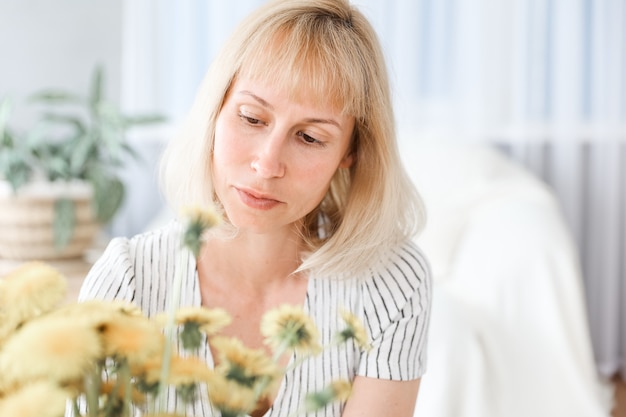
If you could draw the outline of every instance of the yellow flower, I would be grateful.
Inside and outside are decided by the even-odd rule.
[[[70,383],[78,379],[82,380],[84,373],[92,368],[95,361],[101,358],[102,348],[100,337],[96,330],[79,321],[78,322],[51,317],[46,317],[28,322],[8,340],[0,353],[0,381],[7,387],[16,386],[32,380],[45,379],[62,383]]]
[[[147,389],[156,388],[155,384],[159,383],[163,357],[153,357],[142,363],[129,364],[131,376],[139,378]]]
[[[12,335],[16,330],[19,326],[19,323],[13,321],[9,319],[7,315],[0,313],[0,347],[5,343],[6,339]]]
[[[141,310],[134,304],[119,300],[106,301],[100,300],[90,300],[82,302],[64,305],[58,308],[51,313],[55,315],[82,318],[90,321],[95,324],[100,322],[107,321],[119,316],[132,316],[134,317],[143,316]]]
[[[84,302],[66,305],[53,312],[50,316],[82,324],[96,330],[101,336],[104,349],[104,357],[116,356],[126,358],[131,365],[143,362],[162,353],[164,342],[164,337],[156,322],[150,320],[143,315],[140,309],[133,304],[121,301],[107,301],[91,300]]]
[[[256,405],[256,396],[253,390],[242,386],[233,381],[229,380],[221,374],[214,373],[208,383],[208,396],[213,407],[221,411],[222,416],[236,416],[248,414]]]
[[[102,302],[106,306],[103,308],[109,308],[118,313],[129,316],[138,317],[143,316],[143,313],[139,307],[132,303],[121,300],[113,300],[107,301]]]
[[[180,335],[181,340],[185,349],[196,349],[202,344],[204,337],[202,332],[209,336],[213,335],[219,332],[231,322],[231,317],[225,310],[217,308],[211,309],[200,307],[185,307],[175,311],[174,321],[176,324],[183,325],[183,329]],[[169,314],[163,313],[157,316],[155,320],[163,326],[166,326]]]
[[[183,385],[188,385],[197,382],[205,382],[211,377],[212,372],[208,367],[205,362],[196,357],[186,357],[174,356],[171,364],[168,384],[169,383],[176,386]]]
[[[197,205],[183,208],[182,213],[184,218],[186,218],[189,222],[193,222],[201,224],[206,228],[211,228],[216,226],[221,223],[221,218],[213,208],[203,208]]]
[[[203,307],[182,307],[175,312],[175,317],[174,319],[176,324],[183,325],[192,322],[197,324],[200,330],[210,336],[216,334],[229,324],[230,324],[232,320],[230,316],[225,310],[218,308],[211,309]],[[167,313],[160,313],[155,319],[160,325],[165,326],[167,319]]]
[[[64,276],[54,268],[42,262],[29,262],[23,264],[0,279],[0,311],[4,311],[5,320],[10,320],[17,324],[40,315],[49,311],[63,300],[66,294],[67,282]]]
[[[116,356],[126,358],[130,365],[145,362],[153,357],[162,355],[164,344],[164,337],[158,326],[152,321],[144,317],[118,315],[119,316],[102,324],[100,329],[103,340],[104,352],[106,356]]]
[[[340,313],[347,326],[345,329],[338,333],[336,338],[340,344],[348,340],[353,339],[360,348],[364,350],[370,350],[371,346],[369,343],[367,333],[360,320],[350,312],[346,310],[342,310]]]
[[[196,206],[183,208],[182,217],[185,218],[187,222],[183,236],[183,245],[189,248],[196,258],[198,256],[201,245],[202,236],[206,230],[216,226],[221,222],[221,219],[213,209],[206,209]]]
[[[232,320],[229,314],[225,310],[218,308],[209,309],[201,307],[197,308],[191,307],[182,308],[177,311],[175,318],[178,323],[183,324],[191,321],[197,323],[201,329],[209,336],[214,335],[230,324]]]
[[[307,394],[305,398],[305,410],[308,412],[314,412],[324,407],[333,402],[337,401],[346,402],[351,393],[351,383],[345,380],[337,380],[332,382],[326,387],[319,391]]]
[[[175,355],[171,359],[168,379],[167,383],[175,386],[184,385],[188,385],[197,382],[205,382],[211,378],[213,372],[209,368],[202,360],[196,357],[183,357]],[[147,384],[153,384],[159,381],[161,374],[161,370],[162,362],[160,358],[154,360],[148,361],[142,369],[137,368],[133,370],[133,374],[140,375]]]
[[[64,415],[66,404],[66,399],[70,397],[68,393],[58,386],[47,381],[40,381],[25,386],[14,392],[8,396],[0,400],[0,416],[23,417],[58,417]]]
[[[335,399],[339,401],[347,401],[347,400],[351,394],[352,386],[350,382],[346,380],[338,380],[331,382],[330,386],[334,394]]]
[[[75,322],[79,322],[83,325],[88,326],[96,330],[100,333],[109,323],[119,320],[138,318],[144,318],[140,309],[132,304],[121,301],[111,301],[92,300],[88,301],[64,305],[49,313],[47,316]]]
[[[105,381],[101,384],[100,393],[109,396],[113,396],[123,401],[125,394],[126,386],[122,383],[117,383],[117,381]],[[145,395],[140,392],[133,386],[131,386],[131,400],[134,405],[145,403],[146,399]]]
[[[321,347],[318,340],[319,336],[316,326],[310,317],[299,307],[285,304],[264,314],[261,323],[261,332],[265,338],[265,343],[272,347],[275,351],[281,349],[292,349],[307,354],[315,354],[320,352]]]
[[[282,374],[281,370],[275,362],[261,349],[251,349],[246,347],[239,339],[222,337],[216,337],[211,340],[211,343],[218,353],[218,365],[215,371],[245,387],[254,389],[262,396],[272,392]]]

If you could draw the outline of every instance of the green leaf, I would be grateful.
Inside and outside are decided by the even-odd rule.
[[[159,123],[163,122],[167,119],[164,116],[156,114],[152,115],[147,115],[125,116],[124,119],[124,126],[129,127],[139,125],[143,125]]]
[[[125,153],[127,154],[135,160],[142,161],[143,159],[142,157],[132,146],[127,143],[123,143],[121,146]]]
[[[94,70],[92,77],[91,88],[89,99],[89,102],[93,112],[97,111],[98,104],[102,101],[103,94],[104,76],[102,65],[98,65]]]
[[[30,166],[22,161],[18,161],[20,162],[10,164],[3,173],[3,175],[10,184],[13,192],[17,192],[18,189],[29,181],[32,173],[32,170]]]
[[[118,178],[108,179],[99,178],[93,181],[94,189],[94,199],[96,215],[97,218],[100,223],[105,224],[111,220],[121,205],[124,197],[124,185]]]
[[[42,116],[44,120],[51,122],[64,123],[69,124],[74,126],[80,134],[84,134],[86,130],[85,124],[81,118],[76,116],[66,115],[54,113],[46,113]]]
[[[3,99],[0,103],[0,137],[4,136],[8,122],[9,116],[12,110],[12,102],[8,99]]]
[[[60,156],[54,155],[50,155],[45,158],[46,162],[45,166],[47,175],[49,180],[53,181],[60,178],[65,179],[70,179],[70,171],[69,162],[64,158]]]
[[[12,149],[14,146],[14,139],[12,133],[7,130],[0,130],[0,150]]]
[[[29,101],[48,103],[61,104],[72,104],[84,102],[80,96],[70,93],[64,91],[56,90],[46,90],[41,92],[36,93],[29,97]]]
[[[84,137],[81,137],[73,143],[74,147],[72,151],[69,155],[69,166],[70,170],[74,175],[79,176],[84,171],[87,164],[92,155],[94,149],[93,144]]]
[[[63,198],[56,201],[54,207],[54,219],[53,226],[55,247],[60,250],[64,248],[70,241],[74,231],[76,221],[75,214],[75,206],[73,201],[69,199]]]

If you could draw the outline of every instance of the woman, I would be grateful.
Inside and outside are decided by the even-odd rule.
[[[173,208],[210,204],[219,207],[226,221],[219,231],[208,237],[197,260],[189,256],[181,304],[225,308],[234,319],[223,333],[241,339],[248,347],[263,348],[259,325],[263,312],[283,304],[302,305],[320,329],[322,344],[327,344],[340,325],[336,319],[340,308],[348,309],[365,323],[373,349],[330,349],[288,372],[275,397],[259,405],[253,416],[287,416],[294,412],[305,393],[324,387],[329,381],[343,377],[353,381],[353,392],[346,404],[332,404],[315,416],[412,416],[421,377],[425,369],[425,354],[431,292],[427,261],[410,240],[423,224],[423,206],[401,165],[396,147],[389,87],[383,58],[375,33],[363,15],[345,0],[286,0],[267,3],[241,23],[209,70],[181,135],[166,148],[161,171],[164,192]],[[117,298],[137,303],[149,316],[165,310],[178,251],[177,223],[130,239],[114,239],[87,278],[79,298]],[[191,415],[211,415],[210,406],[201,400],[189,409]],[[201,353],[213,365],[210,340]]]

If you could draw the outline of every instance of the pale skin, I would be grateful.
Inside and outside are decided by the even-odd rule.
[[[231,88],[217,119],[213,159],[215,190],[226,211],[228,218],[240,231],[233,240],[210,240],[204,245],[198,261],[198,271],[203,304],[210,307],[223,307],[233,318],[233,323],[224,330],[225,335],[237,337],[249,347],[265,349],[259,329],[260,319],[264,312],[283,304],[303,305],[307,290],[308,278],[292,274],[299,265],[300,240],[294,224],[316,207],[322,199],[336,170],[349,168],[354,157],[349,151],[354,119],[333,110],[332,106],[313,105],[305,100],[290,100],[288,95],[262,82],[246,79],[237,79]],[[360,417],[389,415],[412,417],[420,380],[402,382],[356,377],[353,383],[353,391],[342,417]],[[251,416],[262,416],[272,404],[263,403]]]

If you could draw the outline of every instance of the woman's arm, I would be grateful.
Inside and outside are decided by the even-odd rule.
[[[413,417],[414,410],[420,383],[420,379],[405,381],[401,381],[385,380],[358,376],[354,378],[352,393],[348,401],[342,414],[342,417],[379,417],[383,416],[406,417]]]

